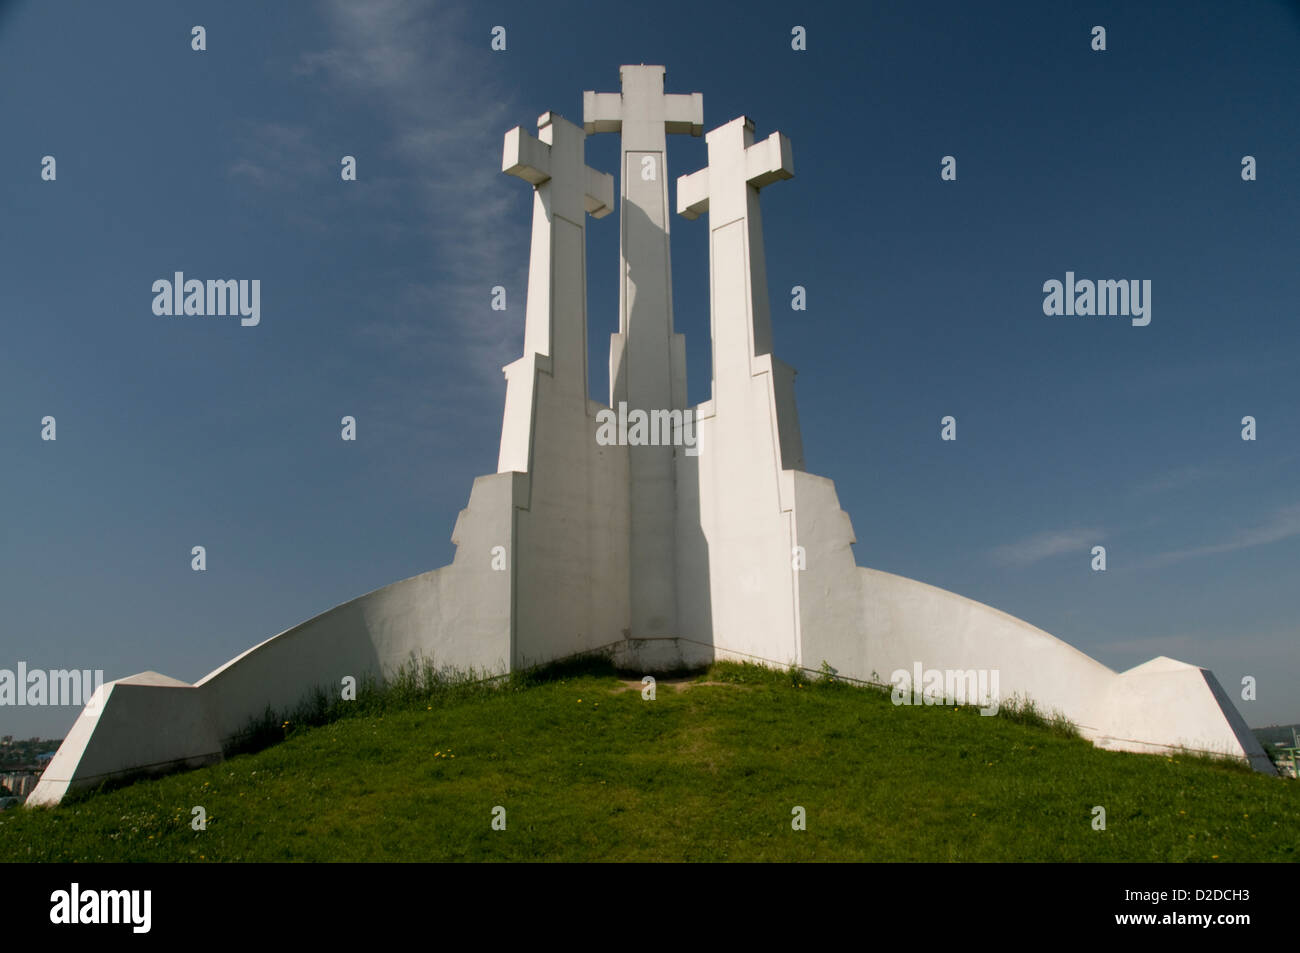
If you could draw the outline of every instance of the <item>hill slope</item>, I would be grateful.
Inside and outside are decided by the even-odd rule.
[[[1107,753],[1051,728],[954,708],[895,707],[884,693],[747,666],[721,664],[681,687],[661,682],[653,702],[606,670],[469,692],[440,692],[295,731],[275,746],[209,767],[95,794],[53,809],[0,813],[0,861],[336,861],[519,860],[1224,861],[1300,859],[1300,785],[1202,759]],[[207,830],[192,830],[192,808],[206,809]],[[806,809],[806,830],[792,830],[794,807]],[[1105,808],[1106,830],[1093,829],[1094,805]],[[505,807],[506,830],[491,827],[496,806]]]

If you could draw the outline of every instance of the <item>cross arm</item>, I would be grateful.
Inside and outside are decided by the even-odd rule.
[[[748,184],[760,189],[776,181],[792,178],[794,174],[791,144],[790,139],[780,132],[775,132],[766,139],[745,149],[745,173]]]
[[[612,175],[585,166],[586,184],[584,199],[586,211],[594,218],[601,218],[609,214],[614,209],[614,188]]]
[[[587,134],[611,132],[620,132],[622,127],[622,98],[620,93],[599,93],[592,91],[583,91],[583,110],[584,130]]]
[[[791,143],[788,137],[777,131],[761,142],[743,148],[743,171],[747,185],[760,189],[776,181],[792,178],[794,174]],[[691,173],[677,179],[677,211],[686,218],[692,220],[709,211],[711,186],[710,167]],[[743,119],[746,139],[751,126],[748,120]],[[710,137],[732,125],[710,132]],[[710,149],[721,148],[720,144],[715,140]],[[743,139],[737,145],[743,145]]]
[[[694,220],[709,210],[709,192],[708,167],[688,175],[680,176],[677,181],[677,212],[689,220]]]
[[[520,126],[516,126],[505,134],[503,153],[502,172],[521,178],[535,186],[540,185],[550,178],[550,146],[531,135]]]
[[[668,94],[664,96],[665,131],[670,134],[689,134],[696,137],[701,136],[703,131],[703,93],[691,93],[689,94]]]
[[[536,188],[552,179],[552,146],[526,132],[522,127],[516,126],[505,134],[503,152],[502,171],[531,183]],[[613,177],[609,174],[597,171],[584,164],[581,173],[584,190],[584,209],[595,218],[602,218],[614,209]],[[541,117],[542,125],[548,125],[553,121],[549,112]]]
[[[665,94],[662,98],[662,116],[667,134],[689,134],[697,137],[703,134],[703,93],[685,94]],[[585,91],[583,102],[583,130],[589,135],[596,133],[621,132],[623,119],[623,99],[621,94]]]

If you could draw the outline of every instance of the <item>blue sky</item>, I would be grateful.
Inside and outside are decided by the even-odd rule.
[[[1278,0],[1179,3],[746,5],[744,14],[676,2],[591,14],[585,4],[0,2],[0,606],[0,668],[102,668],[109,679],[152,668],[191,682],[254,643],[360,593],[451,561],[450,532],[475,475],[494,471],[505,386],[499,369],[521,352],[531,197],[527,184],[499,173],[502,134],[550,109],[581,122],[582,90],[617,91],[620,63],[666,64],[669,92],[703,92],[706,130],[742,114],[792,139],[796,176],[762,192],[777,356],[794,366],[808,469],[833,479],[856,530],[858,562],[956,591],[1026,619],[1120,670],[1162,654],[1212,668],[1235,698],[1244,674],[1258,678],[1258,701],[1238,703],[1250,725],[1300,721],[1300,237],[1300,4]],[[675,326],[687,334],[690,400],[708,398],[707,225],[678,218],[672,223]],[[154,316],[151,283],[179,270],[194,278],[260,278],[262,322]],[[1066,275],[1152,281],[1152,321],[1044,316],[1042,284]],[[592,396],[605,397],[608,335],[617,326],[618,223],[588,220]],[[0,733],[62,735],[75,710],[4,708]],[[705,164],[704,139],[669,138],[672,178]],[[588,164],[616,173],[618,137],[590,139]],[[342,155],[358,157],[358,182],[340,181]],[[957,417],[958,441],[939,441],[940,417]],[[359,441],[339,440],[342,415],[357,417]],[[806,286],[808,311],[789,310],[789,288]],[[510,310],[490,310],[490,288],[507,287]],[[1090,548],[1107,547],[1108,571],[1090,571]],[[942,156],[957,157],[957,182],[939,180]],[[208,549],[207,572],[189,570],[194,544]],[[1256,156],[1258,181],[1241,181],[1241,156]],[[57,417],[57,442],[39,440],[43,416]],[[1257,417],[1258,440],[1241,441],[1241,417]],[[192,25],[207,28],[207,51],[190,50]],[[807,27],[807,51],[789,49],[794,24]],[[490,50],[492,26],[507,27],[507,51]],[[42,156],[57,158],[57,181],[40,180]],[[1107,51],[1089,48],[1095,24],[1107,28]]]

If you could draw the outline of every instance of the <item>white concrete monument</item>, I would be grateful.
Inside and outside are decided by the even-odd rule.
[[[257,645],[192,685],[150,672],[106,684],[91,698],[28,803],[56,804],[68,790],[120,776],[215,761],[228,741],[268,708],[288,712],[316,687],[334,692],[345,678],[383,677],[413,660],[494,674],[588,652],[605,652],[625,667],[652,672],[732,658],[816,670],[827,664],[845,679],[906,681],[915,691],[972,698],[965,690],[990,674],[1001,699],[1015,694],[1064,713],[1098,746],[1145,752],[1191,749],[1247,759],[1259,771],[1273,772],[1270,761],[1211,672],[1163,657],[1119,674],[1047,633],[1000,611],[916,581],[856,565],[853,529],[830,480],[805,472],[792,369],[774,356],[759,199],[760,189],[793,176],[791,143],[777,132],[755,143],[753,122],[741,116],[707,133],[708,166],[677,181],[676,210],[689,220],[708,215],[713,393],[696,407],[687,405],[684,338],[673,332],[666,135],[703,132],[702,96],[665,94],[663,66],[624,66],[621,93],[585,93],[583,129],[551,112],[540,116],[538,138],[517,127],[505,136],[503,171],[533,185],[534,199],[523,357],[504,368],[507,387],[497,474],[478,478],[453,530],[454,562],[354,599]],[[621,134],[620,315],[610,348],[610,406],[588,397],[585,218],[613,211],[613,179],[584,163],[587,133]]]
[[[589,133],[615,132],[621,135],[620,311],[618,332],[612,335],[609,359],[611,409],[624,403],[633,410],[684,410],[686,406],[685,336],[673,332],[669,243],[670,222],[666,133],[702,134],[703,107],[702,94],[670,95],[665,93],[663,66],[623,67],[621,93],[584,92],[584,128]],[[627,624],[632,639],[660,640],[678,635],[675,453],[671,446],[628,446],[630,532],[628,549],[630,613]]]

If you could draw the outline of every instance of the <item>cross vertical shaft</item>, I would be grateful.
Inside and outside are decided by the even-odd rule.
[[[534,187],[533,214],[523,358],[507,367],[507,408],[497,472],[529,472],[532,447],[530,443],[534,355],[542,356],[559,392],[585,411],[588,390],[585,246],[585,216],[602,217],[612,211],[613,179],[585,165],[585,134],[581,128],[550,111],[538,118],[540,140],[517,126],[505,134],[502,171],[531,183]]]
[[[801,598],[815,606],[833,566],[853,578],[848,564],[819,552],[808,573],[797,563],[797,546],[816,540],[824,519],[837,524],[830,506],[797,505],[803,465],[794,389],[794,371],[772,355],[772,327],[766,280],[759,189],[794,174],[789,140],[777,133],[756,145],[751,121],[741,117],[707,133],[708,167],[677,180],[677,207],[689,219],[708,213],[713,384],[708,413],[702,413],[698,476],[701,529],[707,545],[712,632],[716,646],[743,638],[763,657],[793,660],[803,657]]]
[[[625,401],[629,410],[672,410],[686,407],[684,338],[673,333],[666,142],[667,133],[702,134],[702,94],[666,95],[663,66],[622,66],[620,94],[584,92],[584,127],[588,133],[617,132],[621,134],[621,263],[619,332],[611,337],[610,402],[613,408]],[[661,446],[630,446],[629,451],[630,532],[630,634],[634,639],[677,636],[676,560],[676,498],[674,448]]]
[[[713,394],[716,412],[729,401],[729,389],[745,389],[756,368],[755,358],[772,352],[771,316],[766,273],[759,190],[771,183],[794,176],[790,140],[778,132],[755,145],[752,120],[740,117],[707,133],[709,166],[679,179],[677,194],[678,212],[690,220],[707,212],[710,220],[710,251],[714,363]],[[793,467],[797,460],[791,459],[784,465]]]

